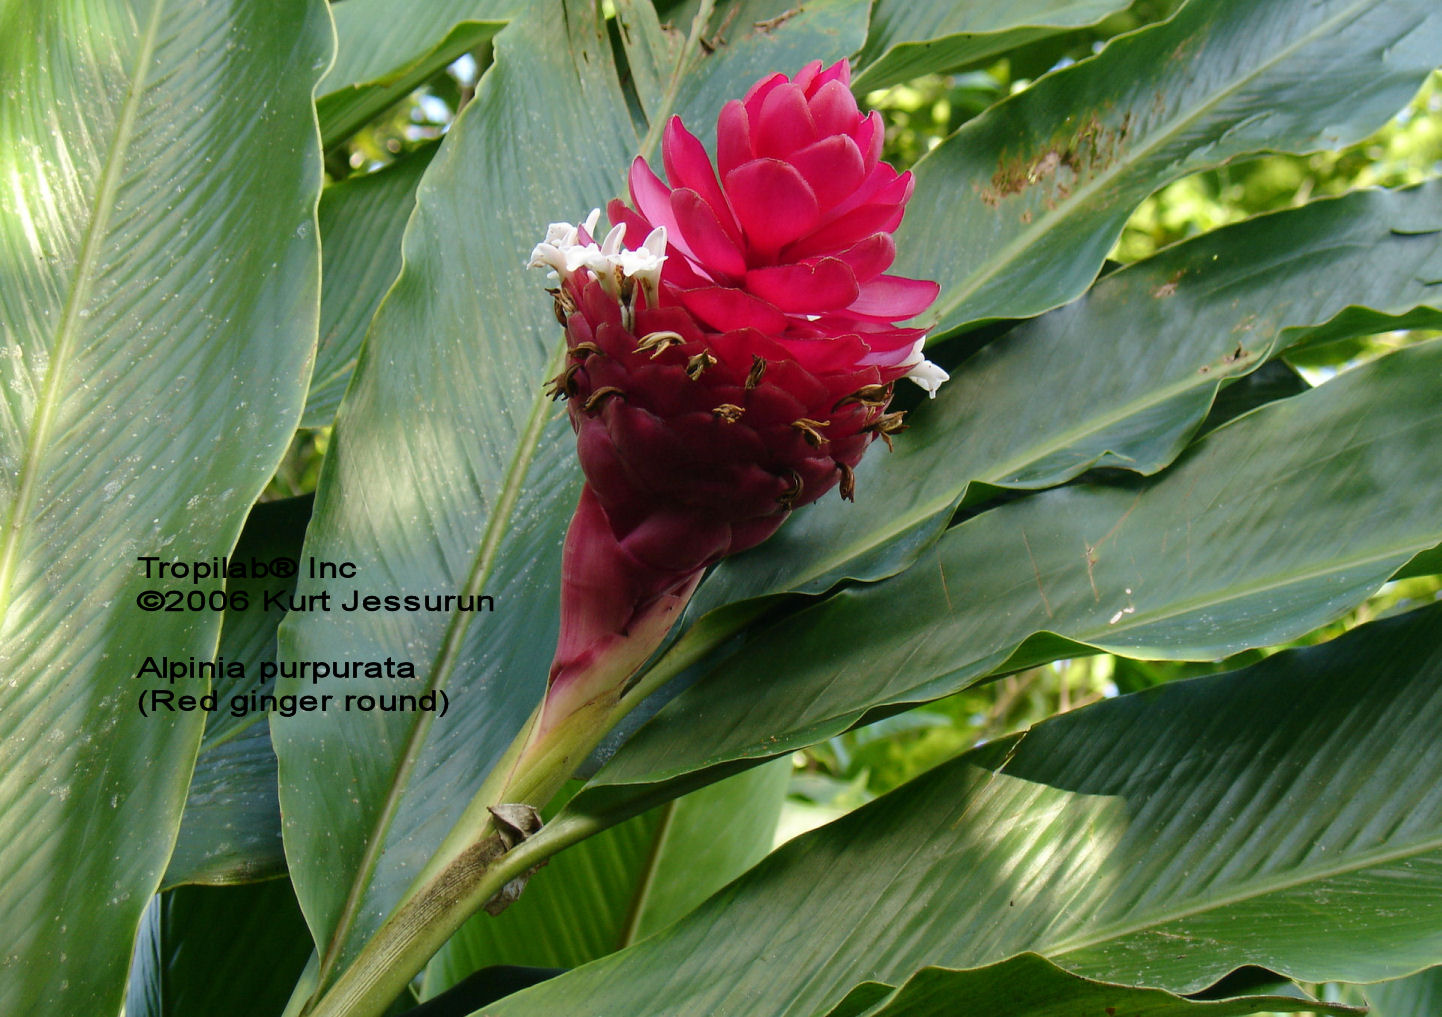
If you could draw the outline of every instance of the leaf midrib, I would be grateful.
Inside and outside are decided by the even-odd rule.
[[[645,915],[660,867],[662,856],[675,819],[677,799],[672,798],[660,808],[660,820],[654,833],[632,893],[627,913],[613,951],[623,949],[636,942],[641,922]]]
[[[1038,237],[1050,232],[1056,224],[1083,208],[1083,203],[1104,186],[1131,169],[1206,113],[1212,111],[1221,101],[1292,56],[1298,50],[1329,34],[1334,25],[1375,4],[1375,0],[1359,0],[1307,33],[1274,51],[1272,58],[1261,62],[1250,73],[1236,79],[1198,104],[1190,113],[1172,122],[1170,128],[1156,131],[1133,150],[1136,158],[1118,161],[1072,190],[1072,200],[1060,203],[1056,207],[1035,218],[1031,226],[1017,234],[980,272],[973,274],[935,308],[936,322],[943,323],[974,294],[1033,247]],[[1140,30],[1128,37],[1134,38],[1174,23],[1174,19]],[[1163,185],[1169,178],[1157,178],[1155,186]],[[1082,64],[1101,58],[1102,53]]]
[[[19,470],[19,481],[0,543],[0,628],[8,616],[23,529],[37,499],[41,458],[50,443],[56,409],[78,340],[80,312],[89,299],[99,255],[114,208],[142,94],[147,83],[146,71],[152,61],[164,0],[153,0],[150,15],[133,61],[129,85],[100,176],[98,188],[69,293],[47,367],[41,398],[36,406]]]
[[[1118,921],[1092,931],[1089,935],[1077,934],[1045,947],[1047,957],[1054,957],[1102,945],[1143,931],[1211,912],[1218,911],[1256,899],[1306,886],[1442,850],[1442,833],[1429,839],[1425,838],[1392,848],[1378,848],[1355,855],[1349,862],[1328,867],[1306,868],[1292,878],[1273,880],[1256,877],[1238,884],[1232,893],[1217,897],[1209,897],[1189,907],[1181,907],[1129,923]]]

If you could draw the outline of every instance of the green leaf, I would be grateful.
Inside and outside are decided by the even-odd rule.
[[[1072,486],[1002,505],[949,531],[928,557],[893,579],[847,590],[773,625],[680,695],[637,733],[596,778],[598,795],[656,795],[663,789],[645,786],[744,758],[766,758],[839,733],[875,709],[938,698],[991,675],[1095,648],[1145,659],[1211,659],[1300,636],[1362,601],[1416,553],[1442,541],[1442,415],[1434,382],[1442,368],[1442,340],[1383,357],[1299,396],[1265,406],[1211,433],[1159,477],[1116,486]]]
[[[662,26],[651,0],[621,0],[616,5],[615,27],[623,46],[632,87],[646,117],[652,119],[669,114],[668,87],[677,79],[674,72],[681,62],[694,63],[702,54],[685,46],[686,39],[682,32],[673,26]]]
[[[1311,387],[1303,377],[1285,361],[1279,359],[1269,361],[1256,370],[1221,388],[1201,427],[1202,433],[1212,430],[1233,419],[1262,405],[1304,393]]]
[[[1442,752],[1436,738],[1442,712],[1442,604],[1360,628],[1325,646],[1283,653],[1240,672],[1186,681],[1096,704],[965,754],[837,821],[787,844],[676,926],[647,941],[545,983],[487,1010],[496,1017],[574,1012],[644,1013],[660,993],[675,1013],[856,1013],[836,1005],[863,982],[899,985],[925,966],[978,968],[1032,951],[1083,977],[1183,992],[1200,990],[1237,966],[1254,963],[1305,981],[1378,979],[1409,972],[1442,956]]]
[[[922,968],[897,989],[873,982],[859,984],[827,1017],[1017,1017],[1073,1017],[1078,1014],[1141,1017],[1225,1017],[1262,1013],[1288,1013],[1354,1015],[1362,1017],[1364,1009],[1292,996],[1256,996],[1210,1001],[1188,999],[1160,990],[1110,984],[1069,974],[1036,954],[1025,954],[982,968],[960,971],[934,967]]]
[[[1095,466],[1152,474],[1175,460],[1207,413],[1221,382],[1251,372],[1281,350],[1323,336],[1387,329],[1393,317],[1421,308],[1413,327],[1442,327],[1442,183],[1404,191],[1369,191],[1257,218],[1200,237],[1109,275],[1077,302],[1015,327],[962,365],[936,396],[913,411],[892,455],[874,451],[858,466],[855,504],[829,497],[796,514],[764,547],[726,562],[698,593],[696,614],[725,602],[790,590],[822,592],[844,576],[876,580],[904,568],[925,550],[957,503],[976,502],[997,488],[1034,489],[1060,484]]]
[[[997,58],[1007,52],[1062,31],[1095,24],[1129,6],[1131,0],[1029,0],[1001,5],[978,3],[957,4],[951,0],[878,0],[874,7],[866,45],[852,62],[858,71],[852,83],[857,92],[876,90],[927,74],[951,70]]]
[[[812,60],[834,61],[859,48],[865,36],[869,5],[868,0],[825,0],[798,6],[788,0],[740,0],[719,5],[701,4],[697,13],[707,15],[699,26],[693,23],[683,44],[676,29],[664,29],[647,0],[618,4],[621,39],[631,72],[631,84],[650,124],[638,151],[658,166],[660,132],[673,114],[679,116],[713,153],[715,121],[726,101],[739,98],[759,79],[776,72],[792,74]]]
[[[1147,195],[1171,180],[1258,150],[1301,152],[1342,147],[1374,130],[1407,102],[1442,56],[1442,11],[1426,0],[1328,0],[1299,7],[1291,0],[1214,0],[1186,5],[1171,21],[1113,40],[1098,56],[1051,74],[967,124],[916,164],[916,191],[896,237],[898,274],[938,279],[943,290],[929,317],[943,334],[980,320],[1031,316],[1071,300],[1088,287],[1130,213]]]
[[[266,717],[262,715],[226,740],[205,749],[198,758],[185,802],[178,838],[162,883],[165,889],[184,884],[226,885],[273,878],[286,872],[277,788],[277,765]],[[219,697],[220,709],[227,709],[227,697]]]
[[[3,0],[0,4],[0,63],[7,79],[0,106],[0,390],[0,670],[5,686],[0,812],[8,832],[0,849],[0,1012],[112,1013],[118,1010],[134,929],[166,866],[201,734],[201,712],[139,714],[139,696],[149,686],[199,696],[207,682],[138,677],[146,659],[209,660],[217,647],[220,582],[147,578],[139,557],[202,562],[230,552],[247,510],[278,463],[299,416],[315,342],[319,263],[314,212],[322,174],[310,93],[330,54],[325,4],[242,5]],[[173,589],[206,597],[207,610],[141,611],[137,595]]]
[[[427,713],[335,712],[274,721],[287,855],[299,899],[321,944],[323,981],[351,959],[393,909],[462,815],[489,770],[541,696],[556,637],[560,538],[578,495],[580,476],[566,414],[541,392],[560,338],[541,274],[522,268],[549,221],[575,220],[616,193],[639,141],[611,64],[610,42],[590,3],[577,0],[562,18],[544,6],[529,7],[496,39],[496,59],[427,172],[404,241],[405,267],[377,313],[337,422],[307,539],[306,556],[356,564],[355,580],[300,583],[299,596],[411,595],[483,594],[495,597],[494,612],[296,612],[281,628],[281,658],[296,662],[406,661],[416,676],[331,679],[303,691],[358,694],[444,692],[450,707],[442,719]],[[861,44],[867,7],[863,0],[832,0],[769,31],[732,29],[735,39],[687,74],[676,101],[718,106],[753,83],[753,60],[837,59]]]
[[[310,936],[288,880],[278,879],[235,887],[181,887],[156,896],[145,914],[135,952],[126,1000],[125,1017],[279,1017],[312,949]]]
[[[790,777],[790,760],[778,760],[678,799],[594,836],[555,857],[529,881],[525,893],[500,916],[476,915],[444,946],[427,968],[425,998],[431,998],[483,967],[505,964],[545,967],[574,967],[613,952],[668,926],[769,852]]]
[[[284,573],[284,562],[299,560],[305,527],[311,513],[311,496],[254,505],[229,561],[244,567],[248,576],[227,581],[227,590],[244,596],[246,607],[226,610],[216,660],[222,666],[211,683],[218,711],[209,715],[181,821],[180,832],[163,881],[164,888],[186,883],[225,884],[273,877],[285,872],[275,763],[264,702],[251,697],[274,692],[274,676],[264,673],[276,660],[276,630],[286,613],[284,598],[295,588],[295,577],[276,577],[277,566]]]
[[[415,191],[435,151],[434,145],[416,150],[379,171],[345,179],[324,189],[318,210],[323,246],[323,282],[319,347],[302,427],[321,427],[330,424],[348,384],[372,316],[401,269],[401,236],[415,204]]]
[[[810,61],[820,60],[826,65],[860,49],[865,37],[870,5],[866,0],[827,0],[799,5],[785,0],[744,0],[720,6],[710,20],[708,36],[716,51],[704,57],[694,71],[684,69],[675,79],[675,110],[713,154],[715,121],[726,101],[741,98],[751,85],[774,72],[793,74]]]
[[[1371,1017],[1434,1017],[1442,1008],[1442,967],[1433,967],[1416,974],[1403,978],[1363,987],[1363,993],[1369,1006]]]
[[[337,43],[336,61],[319,85],[317,106],[323,141],[327,148],[356,133],[365,123],[430,79],[460,56],[487,43],[525,5],[519,0],[432,0],[407,10],[401,18],[390,0],[348,0],[334,8]]]
[[[525,257],[550,221],[575,218],[610,194],[613,167],[625,164],[630,128],[623,101],[606,63],[607,42],[583,4],[564,20],[534,7],[498,37],[496,61],[430,167],[406,236],[406,267],[376,317],[333,438],[306,544],[307,557],[355,564],[355,578],[345,581],[302,580],[301,597],[332,591],[337,606],[355,589],[366,595],[480,593],[496,598],[492,612],[296,613],[280,631],[284,661],[400,661],[414,666],[416,676],[281,683],[279,691],[372,694],[449,690],[450,710],[438,725],[430,713],[332,712],[273,722],[292,877],[329,969],[365,941],[430,856],[540,695],[555,634],[554,603],[560,532],[577,496],[565,419],[540,392],[557,329],[539,279],[524,271]],[[540,160],[529,138],[553,138],[558,148]]]

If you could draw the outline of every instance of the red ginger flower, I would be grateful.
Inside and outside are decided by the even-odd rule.
[[[947,375],[920,357],[924,330],[895,325],[927,308],[939,291],[935,283],[884,274],[896,254],[890,233],[900,223],[913,179],[879,160],[883,137],[879,115],[862,116],[849,90],[849,66],[843,61],[824,70],[815,61],[791,79],[775,73],[722,110],[717,128],[718,175],[700,142],[674,117],[662,137],[668,188],[639,157],[629,173],[633,210],[615,200],[608,211],[614,226],[600,245],[592,238],[597,212],[581,227],[554,223],[530,264],[554,268],[556,311],[567,333],[568,365],[552,384],[567,398],[586,483],[564,550],[561,636],[550,676],[553,687],[598,668],[629,673],[658,643],[708,565],[768,538],[793,510],[839,485],[843,498],[852,497],[854,468],[871,442],[901,429],[901,414],[886,412],[894,381],[909,376],[932,392]],[[621,246],[627,234],[647,238],[635,251]]]

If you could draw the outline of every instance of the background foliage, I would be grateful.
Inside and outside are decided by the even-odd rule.
[[[1432,1014],[1442,967],[1442,744],[1438,744],[1442,315],[1442,16],[1423,0],[1027,0],[1006,4],[866,0],[566,3],[439,0],[398,17],[384,0],[258,8],[142,0],[0,1],[0,65],[15,71],[0,101],[0,360],[7,409],[0,423],[0,678],[5,679],[0,1010],[38,1013],[295,1014],[360,955],[438,852],[537,696],[553,639],[558,542],[578,489],[567,426],[539,391],[557,344],[547,300],[520,265],[543,226],[605,202],[674,111],[704,138],[721,104],[766,72],[852,56],[858,95],[887,118],[886,158],[918,174],[900,270],[944,283],[931,348],[955,377],[897,445],[858,470],[858,503],[818,502],[766,546],[716,569],[654,669],[675,679],[617,732],[549,810],[543,850],[564,849],[508,912],[467,921],[389,1011],[500,1013],[725,1011],[814,1015],[1308,1013]],[[454,714],[138,718],[136,660],[157,655],[246,662],[404,655],[459,704]],[[138,556],[312,556],[357,561],[369,592],[498,591],[494,617],[345,617],[280,610],[139,615]]]

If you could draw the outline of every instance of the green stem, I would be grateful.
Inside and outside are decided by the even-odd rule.
[[[545,836],[547,829],[507,851],[494,831],[456,858],[387,921],[358,957],[309,1013],[309,1017],[379,1017],[432,956],[474,911],[479,909],[513,879],[520,876],[564,846],[559,836]]]
[[[583,672],[570,674],[555,684],[510,745],[402,903],[313,1007],[306,1017],[377,1017],[455,931],[504,887],[562,846],[549,827],[509,848],[489,809],[503,804],[545,805],[599,742],[653,686],[647,681],[626,692],[626,682],[662,640],[700,579],[699,571],[686,585],[656,603],[649,612],[634,620],[627,634]]]
[[[358,956],[308,1012],[307,1017],[379,1017],[433,955],[464,922],[512,881],[565,845],[565,825],[553,831],[551,826],[508,850],[490,814],[466,846],[442,864],[434,863],[425,879],[381,927]],[[596,710],[575,713],[575,723],[560,725],[540,740],[534,737],[539,709],[532,722],[524,727],[476,799],[494,804],[515,802],[540,806],[551,798],[572,771],[575,763],[589,752],[612,725],[595,728]]]
[[[688,36],[679,52],[657,115],[653,116],[647,133],[638,149],[638,155],[649,160],[658,144],[669,117],[669,111],[673,110],[680,85],[699,46],[714,9],[715,0],[701,0],[691,26]]]

